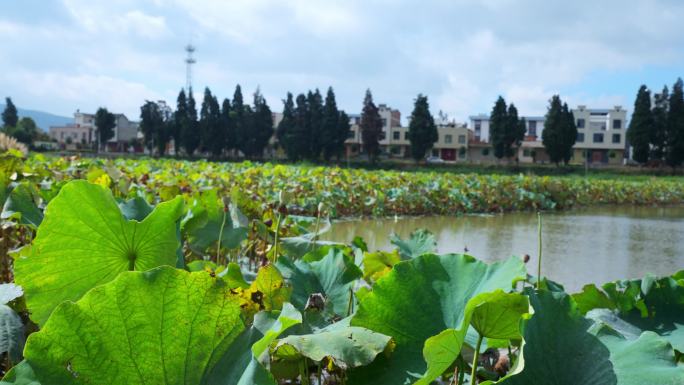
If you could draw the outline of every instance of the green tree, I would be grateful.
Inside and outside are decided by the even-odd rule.
[[[642,164],[646,163],[649,159],[650,147],[650,143],[652,139],[654,124],[651,108],[651,94],[646,85],[642,85],[639,89],[635,101],[633,114],[627,132],[627,139],[632,147],[633,151],[632,157],[636,161]]]
[[[200,112],[200,133],[202,150],[210,152],[213,157],[220,157],[227,143],[227,133],[222,124],[220,107],[217,99],[208,88],[205,88],[203,101]]]
[[[426,152],[433,147],[434,143],[438,140],[438,132],[435,124],[434,119],[429,110],[429,105],[427,96],[419,94],[415,100],[408,131],[408,135],[411,146],[411,154],[415,161],[418,162],[425,157]]]
[[[191,88],[188,93],[187,102],[187,122],[182,126],[182,130],[180,134],[184,150],[188,156],[192,157],[194,153],[200,144],[199,121],[198,123],[196,104]]]
[[[558,165],[562,162],[567,165],[572,156],[572,148],[576,141],[577,131],[573,116],[567,105],[563,103],[558,95],[554,95],[550,101],[550,104],[545,118],[544,129],[542,133],[542,142],[551,161]]]
[[[248,129],[245,119],[245,107],[240,85],[238,84],[235,89],[231,108],[232,108],[230,116],[232,120],[232,126],[235,137],[234,146],[238,149],[243,148],[243,141],[245,141],[248,135]]]
[[[308,117],[308,121],[307,125],[310,133],[309,144],[308,159],[315,162],[319,160],[323,148],[322,147],[325,142],[324,139],[325,132],[323,127],[324,121],[324,114],[323,99],[318,88],[313,92],[309,91],[307,95]]]
[[[517,109],[513,103],[511,103],[508,108],[507,116],[508,118],[508,124],[506,128],[506,156],[510,157],[514,156],[513,145],[517,148],[519,147],[524,139],[526,128],[526,123],[524,118],[519,118]]]
[[[296,122],[294,101],[292,93],[288,92],[285,100],[283,100],[283,116],[277,127],[276,134],[279,144],[285,152],[288,159],[295,161],[300,159],[301,155],[298,151],[295,134],[296,132]]]
[[[16,127],[18,120],[18,115],[16,106],[12,102],[11,98],[6,97],[6,105],[4,110],[2,114],[2,118],[4,126],[9,127]]]
[[[369,159],[373,163],[375,163],[380,152],[380,147],[379,142],[382,132],[382,128],[383,126],[378,107],[374,104],[370,89],[367,89],[364,99],[360,127],[363,145]]]
[[[111,113],[104,107],[100,107],[96,112],[95,117],[95,124],[97,132],[98,147],[98,151],[105,147],[107,142],[114,137],[114,129],[116,126],[116,119],[115,115]]]
[[[347,140],[351,126],[350,119],[345,111],[340,111],[339,114],[338,123],[336,133],[336,142],[335,147],[337,150],[336,154],[338,158],[338,162],[340,157],[343,153],[345,149],[345,141]]]
[[[141,108],[141,117],[140,128],[144,137],[143,141],[145,146],[151,154],[156,146],[158,150],[159,155],[163,155],[165,143],[160,143],[165,138],[166,124],[163,114],[157,103],[151,101],[147,101]]]
[[[500,159],[507,155],[507,132],[509,124],[507,106],[503,97],[499,96],[494,106],[490,115],[490,139],[495,157]]]
[[[332,156],[339,154],[341,151],[338,135],[340,113],[337,107],[335,96],[333,89],[329,86],[327,92],[323,109],[323,119],[321,127],[321,131],[320,140],[323,151],[323,156],[326,161],[330,160]]]
[[[311,150],[311,142],[312,133],[310,125],[310,115],[307,95],[299,94],[296,99],[295,114],[294,112],[295,120],[294,128],[289,140],[293,146],[293,150],[298,154],[297,159],[312,159],[313,157]]]
[[[224,98],[221,106],[221,110],[220,123],[223,130],[225,134],[226,140],[224,144],[225,149],[227,152],[235,148],[235,143],[236,139],[235,136],[233,120],[231,117],[231,111],[232,107],[229,98]]]
[[[173,124],[171,132],[171,136],[174,141],[174,147],[176,152],[176,156],[178,156],[180,151],[182,140],[182,134],[187,128],[189,124],[187,98],[184,89],[181,89],[177,98],[177,103],[176,110],[173,117]]]
[[[249,129],[240,149],[248,158],[259,158],[263,157],[264,150],[268,145],[269,141],[273,134],[273,118],[271,110],[259,89],[257,89],[254,95],[253,108],[249,109],[249,113],[246,120],[249,126]]]
[[[33,119],[29,117],[22,117],[14,127],[8,126],[4,126],[4,132],[8,135],[14,137],[18,141],[30,146],[34,143],[32,142],[42,136],[42,133],[38,127]]]
[[[662,92],[654,94],[654,104],[652,109],[653,125],[651,132],[650,142],[651,146],[651,152],[650,157],[654,160],[662,161],[666,151],[667,128],[668,122],[669,100],[669,91],[667,86],[664,86]]]
[[[666,134],[667,147],[666,150],[666,162],[672,167],[676,167],[682,164],[684,160],[684,85],[680,77],[674,85],[669,100],[669,107]]]

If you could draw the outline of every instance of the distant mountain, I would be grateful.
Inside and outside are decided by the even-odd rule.
[[[74,119],[72,118],[57,115],[42,111],[30,110],[19,108],[17,108],[19,117],[29,117],[33,119],[36,123],[38,127],[47,132],[50,126],[57,126],[64,125],[70,123],[74,123]],[[0,112],[5,110],[5,104],[0,104]]]

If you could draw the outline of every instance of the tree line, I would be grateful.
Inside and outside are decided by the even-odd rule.
[[[673,167],[680,166],[684,161],[684,83],[680,77],[675,83],[670,94],[668,87],[664,86],[661,92],[652,94],[646,85],[641,85],[637,93],[634,106],[634,111],[627,132],[627,138],[633,150],[632,158],[640,164],[652,163],[657,165],[663,163]]]
[[[16,140],[25,144],[31,148],[36,140],[49,140],[49,136],[40,130],[34,120],[29,117],[25,117],[19,118],[17,109],[10,97],[5,97],[5,108],[2,113],[2,120],[3,124],[0,128],[0,132],[4,133],[15,138]]]
[[[254,92],[252,105],[244,103],[241,87],[237,84],[232,101],[225,97],[220,104],[218,98],[209,88],[205,88],[199,112],[191,89],[186,93],[182,88],[177,98],[175,111],[164,104],[147,100],[140,110],[140,129],[143,134],[143,143],[150,153],[165,154],[169,143],[173,138],[176,154],[184,154],[190,157],[200,154],[207,154],[217,159],[239,151],[247,158],[260,158],[273,135],[273,117],[270,109],[259,89]]]

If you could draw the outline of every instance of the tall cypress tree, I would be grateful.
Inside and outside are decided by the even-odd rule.
[[[187,122],[182,128],[181,136],[183,147],[187,155],[191,157],[200,145],[200,136],[198,119],[197,114],[196,104],[191,88],[188,93],[187,106]]]
[[[340,117],[340,113],[338,110],[333,89],[329,86],[327,92],[323,109],[323,119],[320,140],[324,158],[328,162],[332,156],[340,153],[340,144],[338,140],[338,132],[339,126],[338,122]]]
[[[669,91],[667,86],[664,86],[662,92],[654,94],[654,104],[652,110],[653,126],[650,137],[651,150],[650,159],[658,161],[662,161],[666,151],[667,128],[668,122],[669,100]]]
[[[17,126],[18,120],[18,114],[16,106],[12,102],[11,98],[6,97],[6,105],[4,110],[2,114],[2,119],[5,127],[11,127],[13,128]]]
[[[514,154],[513,146],[519,147],[524,138],[526,130],[524,118],[519,118],[517,109],[513,103],[511,103],[508,108],[507,115],[507,122],[505,136],[505,147],[504,151],[506,157],[512,157]]]
[[[509,151],[508,140],[508,128],[510,124],[506,102],[503,97],[499,96],[492,110],[489,123],[490,127],[490,139],[493,149],[494,155],[498,160],[508,155]]]
[[[542,133],[542,142],[551,161],[557,165],[561,162],[567,164],[572,156],[572,148],[576,142],[577,130],[572,113],[566,104],[563,103],[558,95],[554,95],[550,101],[549,107],[545,118],[544,129]]]
[[[563,156],[562,161],[567,165],[572,157],[573,155],[573,147],[576,142],[578,132],[573,114],[569,107],[567,103],[563,103],[562,111],[563,117],[562,133],[563,141]]]
[[[276,134],[279,143],[287,155],[288,159],[295,161],[300,160],[302,155],[299,151],[297,144],[297,132],[295,110],[294,102],[292,93],[288,92],[285,100],[283,100],[283,116],[278,126]]]
[[[250,112],[245,116],[245,120],[249,126],[240,149],[248,158],[261,158],[273,133],[273,122],[272,113],[265,99],[258,88],[254,95],[253,108],[248,110]]]
[[[231,116],[233,123],[233,131],[235,136],[235,140],[234,142],[235,148],[239,149],[243,147],[243,142],[246,140],[248,128],[245,119],[245,107],[241,90],[241,86],[238,84],[235,89],[232,102],[232,107]]]
[[[314,92],[309,91],[307,95],[308,115],[309,122],[308,123],[309,130],[311,134],[310,139],[310,146],[308,159],[312,161],[317,161],[320,157],[323,148],[325,131],[323,127],[324,117],[324,113],[322,96],[317,88]]]
[[[371,162],[375,163],[380,152],[380,147],[379,142],[382,132],[382,120],[379,114],[379,108],[374,104],[370,89],[367,89],[364,99],[360,127],[363,145],[363,146]]]
[[[666,157],[666,161],[670,166],[675,167],[681,165],[684,159],[684,85],[680,77],[674,85],[669,100],[669,106],[666,136],[667,140]]]
[[[177,157],[179,154],[182,143],[182,134],[187,128],[189,124],[188,109],[188,103],[186,95],[184,89],[181,89],[177,98],[177,105],[176,110],[174,114],[172,136],[174,140],[174,144],[176,155]]]
[[[220,117],[220,123],[221,129],[224,133],[225,137],[224,148],[227,152],[235,148],[235,134],[233,124],[233,120],[231,117],[231,106],[230,102],[228,98],[224,98],[221,106]]]
[[[111,113],[104,107],[100,107],[96,112],[95,117],[95,125],[97,129],[98,151],[105,146],[106,142],[113,138],[115,133],[114,129],[116,126],[116,119],[115,115]]]
[[[347,140],[351,126],[350,119],[345,111],[340,111],[335,136],[335,147],[337,150],[336,155],[339,161],[340,157],[345,149],[345,141]]]
[[[299,94],[296,99],[296,104],[294,116],[295,120],[293,131],[290,135],[290,141],[293,147],[293,151],[299,154],[298,158],[309,159],[313,158],[311,151],[312,134],[310,126],[310,115],[307,95]]]
[[[154,148],[156,147],[162,151],[159,151],[159,155],[163,155],[163,146],[160,145],[159,140],[163,138],[164,124],[165,126],[164,118],[160,109],[157,103],[151,101],[147,101],[141,108],[140,123],[140,128],[144,138],[144,143],[149,152],[152,153]]]
[[[633,150],[633,159],[642,164],[646,163],[649,159],[650,147],[650,143],[652,138],[653,126],[653,118],[651,108],[651,95],[646,85],[641,85],[637,94],[634,105],[634,111],[627,132],[627,138]]]
[[[434,119],[429,110],[429,105],[427,96],[419,94],[414,103],[414,109],[412,113],[408,131],[408,135],[411,146],[411,154],[415,161],[417,162],[424,158],[427,151],[432,148],[434,144],[438,139],[438,132],[435,124]]]

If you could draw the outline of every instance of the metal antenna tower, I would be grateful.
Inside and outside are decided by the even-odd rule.
[[[192,87],[192,65],[196,63],[196,61],[193,57],[193,53],[195,52],[196,48],[192,44],[188,44],[185,48],[186,53],[187,51],[187,56],[185,60],[186,66],[186,89],[188,93]]]

